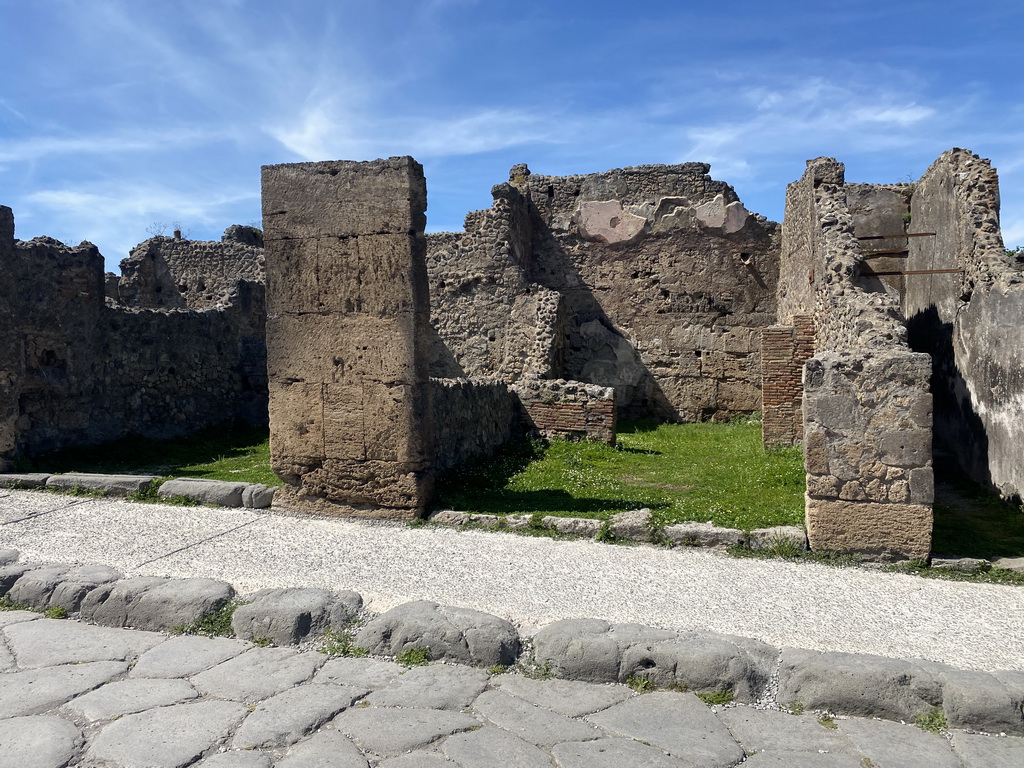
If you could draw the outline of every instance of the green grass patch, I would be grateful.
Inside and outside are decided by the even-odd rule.
[[[616,512],[650,507],[659,526],[685,521],[711,521],[721,526],[744,529],[803,523],[804,472],[800,448],[766,451],[761,444],[761,424],[753,419],[735,423],[657,424],[650,422],[627,422],[621,425],[616,448],[597,443],[554,440],[547,443],[523,440],[509,444],[491,458],[467,463],[444,474],[439,481],[439,507],[482,513],[527,513],[604,518]]]
[[[359,658],[367,656],[370,652],[365,648],[354,644],[352,632],[343,630],[328,629],[324,633],[321,644],[318,651],[332,657],[344,657]]]
[[[190,477],[254,483],[276,486],[283,483],[270,469],[269,438],[267,428],[232,428],[215,427],[185,437],[160,441],[134,436],[95,446],[81,447],[39,456],[30,460],[31,467],[23,471],[151,474],[166,477]]]
[[[936,497],[934,507],[933,552],[945,555],[980,558],[1017,557],[1024,556],[1024,511],[1021,506],[1002,499],[995,493],[973,482],[948,458],[936,457]]]
[[[703,702],[709,706],[725,706],[733,701],[734,695],[732,691],[722,690],[696,694]]]
[[[419,666],[428,664],[430,661],[429,650],[424,647],[410,647],[396,654],[395,661],[404,666]]]
[[[948,729],[946,717],[941,709],[933,708],[930,712],[918,716],[915,720],[915,725],[923,730],[938,734]]]
[[[174,627],[172,632],[176,634],[195,635],[210,637],[234,637],[235,634],[231,622],[232,616],[236,609],[246,602],[234,599],[229,601],[218,610],[203,616],[191,623]]]

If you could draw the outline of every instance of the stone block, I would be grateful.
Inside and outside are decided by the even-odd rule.
[[[370,706],[465,711],[487,687],[490,676],[483,670],[452,664],[431,664],[405,670],[385,686],[371,693],[366,700]]]
[[[50,475],[46,473],[6,473],[0,475],[0,488],[21,489],[34,489],[44,487]]]
[[[735,529],[723,528],[710,523],[687,522],[665,527],[663,533],[664,537],[674,544],[686,546],[727,547],[736,546],[742,542],[742,532]]]
[[[54,716],[33,716],[16,718],[0,721],[0,758],[6,766],[21,768],[62,768],[76,760],[80,755],[84,739],[79,729],[65,719]]]
[[[644,508],[639,510],[631,510],[614,514],[611,519],[610,530],[615,538],[636,541],[651,541],[653,533],[650,508]]]
[[[806,501],[806,521],[808,542],[812,550],[852,552],[874,557],[904,559],[926,558],[931,550],[932,510],[930,505],[846,501],[808,497]]]
[[[46,487],[64,490],[78,490],[97,491],[106,496],[124,496],[134,493],[140,493],[145,491],[159,478],[155,476],[131,475],[108,475],[81,473],[68,473],[60,475],[51,475],[46,482]]]
[[[303,588],[273,589],[262,589],[250,597],[247,603],[238,607],[232,617],[232,627],[237,637],[248,640],[268,638],[278,645],[296,644],[308,636],[319,634],[329,628],[341,629],[362,608],[362,599],[356,592],[335,593],[325,589]]]
[[[942,708],[950,728],[982,731],[992,733],[1004,733],[1015,736],[1024,736],[1024,690],[1005,685],[992,675],[986,672],[961,670],[949,668],[942,671],[943,699]]]
[[[427,601],[417,601],[401,605],[367,623],[356,636],[354,642],[376,655],[396,655],[404,650],[420,647],[426,647],[432,660],[446,659],[484,666],[511,665],[518,655],[520,644],[518,633],[508,621],[479,611],[455,607],[443,606]]]
[[[878,440],[878,444],[880,459],[885,465],[901,467],[924,467],[930,464],[931,460],[932,442],[931,430],[921,430],[902,431],[882,435]]]
[[[321,460],[325,457],[323,412],[324,390],[323,384],[272,380],[270,384],[270,408],[273,415],[270,424],[270,439],[273,463],[300,460]],[[274,471],[281,475],[276,466]]]
[[[282,240],[274,245],[273,258],[266,260],[267,307],[268,319],[276,318],[285,313],[311,313],[320,311],[317,260],[319,241],[313,238]]]
[[[331,236],[345,237],[383,233],[404,234],[412,230],[421,231],[425,228],[426,188],[421,165],[409,157],[395,157],[367,162],[335,161],[273,165],[262,167],[262,204],[265,241]]]
[[[790,544],[805,550],[807,546],[807,535],[803,528],[796,526],[774,526],[772,527],[755,529],[751,531],[747,541],[748,545],[751,549],[764,549],[783,544]]]
[[[160,487],[157,493],[158,497],[164,499],[178,496],[193,499],[205,504],[209,504],[226,507],[242,507],[242,494],[246,484],[209,479],[180,478],[166,481]]]
[[[255,509],[262,509],[269,508],[272,504],[277,488],[260,484],[247,484],[243,490],[242,495],[242,506],[246,508]]]

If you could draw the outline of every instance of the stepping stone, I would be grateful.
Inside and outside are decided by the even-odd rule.
[[[67,710],[88,721],[108,720],[158,707],[168,706],[196,698],[198,694],[186,680],[171,680],[129,680],[106,684],[95,690],[78,697],[64,706]]]
[[[336,731],[325,730],[319,732],[308,739],[293,746],[283,758],[277,761],[275,768],[367,768],[368,762],[349,738]]]
[[[518,633],[508,621],[483,612],[424,601],[416,601],[403,604],[368,622],[355,637],[355,644],[367,649],[373,655],[394,656],[405,650],[420,647],[428,648],[430,659],[436,661],[446,659],[479,666],[510,665],[514,663],[520,648]]]
[[[235,748],[244,749],[275,747],[285,747],[300,740],[345,708],[350,706],[368,691],[363,689],[340,685],[311,683],[286,690],[262,702],[246,719],[235,734],[232,744]]]
[[[487,687],[489,675],[483,671],[471,668],[440,664],[409,669],[387,686],[371,693],[366,702],[374,706],[391,707],[404,707],[458,711],[468,707]]]
[[[392,662],[363,658],[333,658],[326,662],[312,680],[316,683],[332,683],[349,685],[373,690],[387,686],[407,669]]]
[[[603,734],[599,729],[583,721],[573,720],[500,691],[488,691],[478,697],[472,708],[477,714],[499,727],[537,746],[549,747],[564,741],[583,741],[600,738]]]
[[[868,758],[876,768],[961,768],[962,763],[953,753],[950,745],[943,736],[924,731],[912,725],[892,722],[861,719],[837,720],[840,732],[848,736],[863,756]]]
[[[538,680],[515,674],[506,674],[492,677],[491,686],[506,693],[514,695],[531,703],[570,717],[578,717],[606,709],[631,697],[633,693],[628,687],[620,685],[598,685],[574,681],[553,679],[547,680]]]
[[[156,633],[98,627],[73,621],[45,619],[17,624],[4,629],[9,646],[23,669],[37,668],[96,661],[130,661],[165,641],[166,637]]]
[[[587,717],[586,719],[610,732],[651,744],[681,759],[709,768],[724,768],[734,765],[744,757],[743,751],[727,729],[699,698],[690,693],[651,693],[636,697],[602,712]]]
[[[0,721],[0,765],[21,768],[62,768],[78,756],[83,740],[81,732],[73,724],[59,717],[47,716],[19,717]]]
[[[551,761],[549,756],[532,744],[502,729],[485,726],[478,730],[450,736],[443,745],[444,754],[453,760],[462,768],[493,768],[498,765],[504,768],[551,768]]]
[[[362,609],[362,599],[357,593],[350,591],[337,593],[324,589],[302,588],[260,590],[250,597],[248,603],[237,608],[232,617],[232,627],[237,637],[248,640],[266,638],[278,645],[291,645],[299,642],[308,636],[321,634],[328,628],[341,629]]]
[[[763,752],[787,751],[841,753],[855,754],[857,750],[850,738],[839,731],[822,726],[814,715],[793,715],[782,712],[758,710],[751,707],[737,707],[720,710],[717,715],[748,754]]]
[[[165,639],[165,642],[144,653],[130,672],[130,678],[169,678],[190,677],[250,650],[252,646],[247,642],[224,638],[210,638],[199,636],[178,636]]]
[[[480,721],[466,714],[436,710],[372,708],[349,708],[332,720],[332,727],[352,739],[359,748],[383,757],[397,755],[429,744],[444,736],[481,726]]]
[[[559,768],[658,768],[692,768],[693,763],[684,762],[667,755],[660,749],[628,739],[601,739],[587,742],[567,742],[553,746],[552,752]]]
[[[50,710],[125,673],[128,667],[127,663],[103,661],[8,673],[3,676],[3,684],[0,688],[0,719],[37,714]]]
[[[247,713],[246,707],[239,703],[222,701],[206,701],[159,708],[136,714],[127,715],[105,726],[95,739],[86,754],[86,760],[101,763],[105,761],[121,766],[136,766],[148,768],[182,768],[196,761],[204,752],[225,739]]]
[[[310,679],[314,673],[326,660],[322,654],[311,652],[301,653],[289,648],[255,648],[192,677],[191,682],[204,695],[252,704],[261,701]]]

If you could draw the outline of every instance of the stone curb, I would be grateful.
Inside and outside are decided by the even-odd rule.
[[[348,641],[370,653],[389,656],[424,647],[431,659],[488,666],[520,664],[568,680],[643,684],[704,693],[730,693],[735,700],[771,708],[820,710],[841,715],[908,721],[941,711],[949,727],[1024,736],[1024,671],[973,672],[930,661],[777,647],[753,639],[701,631],[674,632],[635,624],[614,624],[598,619],[561,620],[545,626],[533,637],[531,651],[508,621],[479,611],[418,601],[403,604],[370,620]],[[18,562],[16,550],[0,550],[0,598],[44,611],[59,608],[101,625],[167,631],[195,621],[226,605],[236,594],[228,583],[212,579],[126,578],[110,567]],[[260,590],[235,611],[231,624],[238,638],[294,645],[329,630],[350,633],[351,620],[363,606],[358,593],[296,588]]]
[[[0,488],[31,490],[49,488],[60,490],[83,490],[100,492],[106,496],[124,496],[149,490],[160,477],[143,475],[113,475],[82,473],[50,474],[41,473],[0,473]],[[157,490],[158,499],[185,497],[200,503],[226,507],[241,507],[255,509],[263,509],[271,506],[277,488],[261,484],[236,482],[197,478],[175,478],[163,482]]]

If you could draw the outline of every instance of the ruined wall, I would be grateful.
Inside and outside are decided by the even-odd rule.
[[[762,390],[762,433],[764,445],[768,448],[786,447],[803,444],[803,367],[814,354],[814,321],[812,315],[797,315],[792,318],[793,326],[771,326],[763,330],[761,341]]]
[[[431,399],[434,416],[435,471],[442,471],[462,463],[473,457],[491,454],[494,450],[522,432],[519,403],[505,383],[496,379],[430,378]]]
[[[355,514],[372,507],[371,513],[411,518],[427,505],[432,490],[433,428],[429,396],[427,345],[429,318],[424,236],[426,189],[421,166],[409,157],[360,163],[343,161],[265,166],[262,172],[262,202],[266,248],[268,307],[267,332],[272,468],[287,483],[282,498],[287,502],[310,505]]]
[[[542,379],[538,377],[527,377],[513,385],[512,390],[518,397],[526,427],[547,438],[575,439],[592,439],[614,446],[616,440],[616,409],[614,389],[580,382],[560,379]]]
[[[30,455],[77,445],[100,443],[132,433],[161,438],[189,433],[209,425],[240,420],[252,423],[265,421],[266,379],[260,354],[262,329],[253,319],[263,312],[263,286],[249,284],[227,308],[202,312],[133,310],[106,305],[102,256],[90,243],[73,248],[46,237],[24,242],[14,240],[11,209],[2,209],[6,214],[0,249],[2,261],[0,312],[3,316],[3,351],[0,355],[1,410],[0,449],[8,461],[16,454]]]
[[[977,481],[996,488],[1006,497],[1019,496],[1024,490],[1024,464],[1021,460],[1021,446],[1024,442],[1024,277],[1019,263],[1005,251],[999,228],[999,195],[997,174],[989,162],[963,149],[952,149],[938,158],[916,184],[911,201],[911,220],[915,230],[935,232],[935,238],[912,238],[907,268],[918,270],[961,269],[965,272],[918,275],[908,278],[905,301],[912,346],[933,356],[932,386],[935,397],[935,427],[938,443],[955,454],[962,467]]]
[[[909,351],[898,300],[889,289],[863,278],[863,253],[848,201],[843,166],[829,157],[810,161],[802,180],[789,185],[785,226],[779,315],[798,323],[802,315],[812,314],[815,320],[815,355],[804,365],[803,428],[807,477],[806,522],[811,548],[850,551],[881,558],[925,557],[930,551],[933,491],[931,456],[931,397],[928,391],[929,357]],[[854,198],[863,199],[863,191],[854,190]]]
[[[235,294],[240,281],[265,283],[265,274],[262,233],[256,228],[234,225],[226,229],[221,242],[195,241],[179,238],[155,237],[138,244],[120,264],[122,274],[117,286],[117,297],[120,303],[137,308],[181,308],[204,309],[227,304]]]

